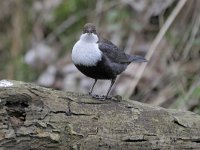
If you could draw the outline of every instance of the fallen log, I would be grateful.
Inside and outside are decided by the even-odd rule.
[[[117,96],[111,100],[101,101],[94,99],[87,95],[76,93],[59,91],[42,87],[29,83],[14,81],[0,80],[0,149],[21,149],[19,150],[28,149],[100,149],[127,149],[200,149],[200,116],[194,113],[187,111],[183,111],[168,109],[152,106],[134,101],[124,99],[119,96]]]

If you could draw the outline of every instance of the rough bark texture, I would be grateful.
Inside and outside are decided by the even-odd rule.
[[[83,149],[87,150],[104,149],[126,149],[196,149],[200,149],[200,116],[191,112],[172,110],[152,106],[129,100],[124,100],[119,97],[112,100],[100,101],[89,97],[91,96],[75,93],[58,91],[37,86],[33,84],[14,81],[9,81],[10,85],[1,80],[0,85],[0,149],[26,150],[31,149]]]

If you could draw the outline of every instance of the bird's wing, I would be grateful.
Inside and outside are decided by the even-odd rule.
[[[115,45],[111,42],[107,40],[103,39],[100,39],[98,42],[99,48],[103,53],[104,56],[108,58],[111,62],[122,63],[130,63],[130,61],[125,53]]]

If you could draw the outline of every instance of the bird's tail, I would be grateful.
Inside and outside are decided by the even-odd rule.
[[[128,58],[130,62],[139,63],[143,62],[147,62],[147,61],[144,57],[136,55],[128,55]]]

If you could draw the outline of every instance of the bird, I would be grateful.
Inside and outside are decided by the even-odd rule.
[[[136,63],[147,62],[147,61],[144,57],[137,55],[132,55],[126,54],[123,50],[119,48],[114,44],[110,41],[106,39],[101,37],[97,32],[95,25],[92,23],[86,23],[83,28],[82,34],[81,34],[79,39],[74,45],[72,49],[72,53],[71,55],[73,64],[74,64],[79,71],[88,77],[89,77],[95,80],[91,87],[89,91],[89,95],[97,99],[103,99],[103,100],[112,98],[112,96],[109,96],[112,87],[116,80],[117,76],[123,72],[131,62]],[[111,80],[110,85],[106,94],[107,95],[100,95],[94,94],[92,93],[95,86],[98,80]]]

